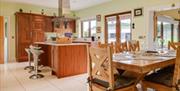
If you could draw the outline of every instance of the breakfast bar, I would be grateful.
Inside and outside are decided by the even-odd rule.
[[[42,48],[42,49],[44,52],[40,57],[41,62],[39,63],[45,66],[48,66],[52,68],[52,74],[57,76],[59,78],[70,76],[86,73],[87,71],[87,46],[89,46],[85,43],[77,43],[61,44],[53,42],[36,42],[35,44]]]

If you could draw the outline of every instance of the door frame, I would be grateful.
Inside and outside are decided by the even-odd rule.
[[[132,12],[131,11],[127,11],[125,12],[117,13],[106,15],[105,15],[104,19],[105,23],[104,21],[104,28],[105,26],[104,30],[105,29],[104,33],[105,43],[108,43],[108,30],[107,21],[107,17],[116,16],[117,23],[116,24],[116,41],[120,41],[121,33],[121,27],[119,26],[120,24],[119,18],[120,19],[119,15],[127,14],[131,14],[132,16]],[[132,33],[131,34],[131,39],[132,37]],[[131,20],[132,21],[132,17]],[[132,31],[132,27],[131,30]],[[133,22],[131,22],[131,23],[132,23]],[[119,25],[118,26],[118,24],[119,24]]]
[[[0,16],[0,43],[1,41],[0,46],[0,64],[4,64],[4,17],[2,16]]]

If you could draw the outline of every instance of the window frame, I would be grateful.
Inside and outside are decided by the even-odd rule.
[[[97,23],[96,18],[92,18],[92,19],[81,20],[81,38],[90,38],[92,36],[91,33],[91,21],[96,21],[96,25],[97,27]],[[84,37],[83,34],[84,30],[83,29],[83,22],[88,22],[88,26],[89,24],[88,29],[88,37]]]

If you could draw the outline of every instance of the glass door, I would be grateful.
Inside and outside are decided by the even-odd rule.
[[[116,40],[116,16],[112,16],[114,17],[108,17],[107,20],[107,33],[108,35],[107,34],[108,38],[108,43],[115,42]]]
[[[131,40],[131,14],[127,14],[123,15],[119,15],[120,19],[119,17],[120,21],[120,38],[121,42],[123,42]]]

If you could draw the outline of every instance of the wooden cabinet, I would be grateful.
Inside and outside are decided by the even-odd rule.
[[[61,21],[59,25],[59,28],[55,28],[54,31],[55,32],[69,31],[73,33],[76,33],[76,20],[70,20],[69,22],[68,20],[67,27],[65,29],[65,25],[64,21]]]
[[[25,52],[25,48],[28,48],[30,44],[33,44],[35,42],[40,42],[45,41],[45,34],[43,33],[48,32],[52,32],[53,30],[53,24],[51,20],[53,18],[49,16],[35,14],[27,13],[19,13],[19,12],[15,14],[16,16],[16,60],[19,62],[28,60],[27,59],[27,53]]]
[[[73,33],[76,33],[76,22],[77,21],[73,20],[69,22],[69,26]]]
[[[73,43],[75,44],[73,45],[59,45],[55,46],[55,45],[38,44],[38,46],[42,47],[42,50],[44,50],[44,53],[40,56],[41,64],[45,66],[50,66],[52,69],[52,74],[57,76],[59,78],[70,76],[86,73],[87,71],[87,45],[85,44],[76,43],[78,44]],[[81,45],[78,45],[79,44]]]

